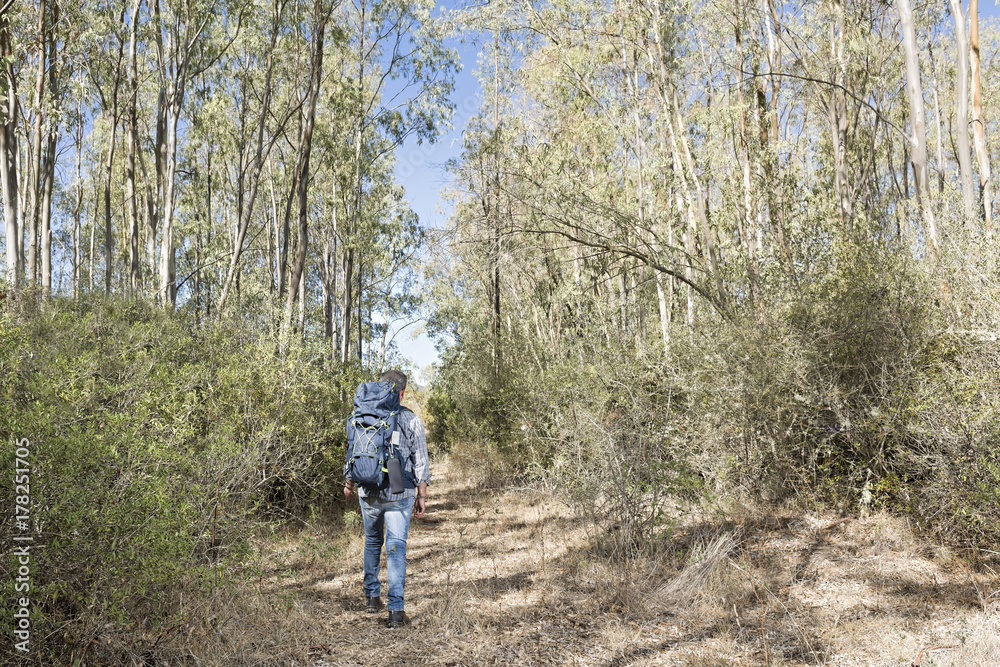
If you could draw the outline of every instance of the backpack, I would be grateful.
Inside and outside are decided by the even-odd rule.
[[[393,382],[370,382],[359,384],[354,397],[354,411],[347,420],[347,465],[345,469],[348,478],[369,490],[379,490],[390,485],[390,460],[398,464],[397,450],[400,434],[397,428],[397,421],[400,409],[399,394]],[[395,472],[399,470],[398,465],[391,465]],[[393,492],[397,492],[397,485],[393,484]]]

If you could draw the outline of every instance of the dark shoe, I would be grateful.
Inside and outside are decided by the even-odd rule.
[[[389,611],[389,614],[387,626],[390,628],[398,628],[410,624],[410,620],[405,613],[405,611],[400,610],[398,611]]]
[[[382,608],[382,603],[379,596],[373,597],[366,596],[366,612],[370,614],[378,613]]]

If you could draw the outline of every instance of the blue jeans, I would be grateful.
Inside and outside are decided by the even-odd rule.
[[[404,594],[406,567],[406,546],[414,499],[406,498],[396,501],[383,501],[375,497],[359,498],[365,533],[364,564],[364,589],[367,597],[377,597],[381,594],[379,577],[380,561],[384,533],[387,559],[387,574],[389,591],[387,607],[389,611],[404,611]]]

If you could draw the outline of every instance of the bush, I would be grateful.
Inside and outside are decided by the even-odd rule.
[[[667,354],[638,317],[618,331],[600,321],[608,312],[576,293],[569,302],[581,314],[558,338],[530,337],[531,325],[503,329],[499,374],[482,323],[474,320],[445,358],[432,393],[437,432],[456,452],[476,452],[461,458],[498,486],[527,476],[557,486],[594,529],[595,544],[614,557],[629,560],[670,532],[670,509],[718,495],[754,501],[826,504],[846,512],[881,508],[915,517],[921,525],[968,544],[997,544],[1000,526],[994,512],[1000,492],[1000,458],[994,445],[1000,430],[1000,348],[993,316],[981,308],[989,284],[966,285],[940,265],[933,275],[904,248],[891,243],[856,240],[829,247],[826,266],[791,291],[772,290],[774,301],[735,304],[731,317],[702,317],[694,327],[674,321]]]
[[[338,384],[300,349],[282,361],[275,356],[276,342],[234,322],[203,327],[140,302],[59,300],[40,308],[25,297],[0,310],[0,438],[9,443],[30,440],[30,533],[34,538],[31,568],[32,658],[48,664],[67,664],[87,651],[93,660],[120,661],[99,638],[127,629],[137,651],[170,626],[191,622],[208,608],[198,603],[254,566],[251,538],[266,524],[304,515],[333,492],[325,476],[334,474],[330,460],[343,457],[341,416],[347,413]],[[10,480],[15,464],[14,447],[4,447],[0,461]],[[13,507],[13,488],[7,483],[0,492],[4,507]],[[0,521],[5,534],[18,534],[8,511]],[[11,582],[10,560],[3,564],[5,580]],[[2,623],[10,637],[10,614]]]
[[[914,513],[922,526],[935,528],[969,544],[993,549],[1000,540],[1000,519],[995,512],[1000,494],[1000,457],[996,445],[1000,430],[1000,346],[993,331],[966,331],[941,332],[929,341],[920,355],[920,371],[903,412],[908,446],[901,449],[893,470],[900,482],[881,491],[883,503]]]

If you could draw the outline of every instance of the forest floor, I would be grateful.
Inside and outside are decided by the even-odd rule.
[[[989,563],[976,567],[909,529],[905,520],[880,514],[858,519],[815,513],[762,514],[748,511],[714,522],[703,517],[680,524],[673,538],[674,554],[659,561],[616,570],[590,550],[585,525],[555,496],[525,488],[500,494],[479,491],[445,463],[436,465],[427,514],[411,524],[406,591],[410,627],[387,631],[384,614],[365,615],[362,588],[362,535],[356,524],[346,539],[328,543],[299,535],[281,542],[271,584],[295,601],[282,621],[288,631],[283,647],[271,644],[292,664],[326,667],[337,665],[596,665],[615,667],[653,665],[790,665],[885,666],[1000,665],[1000,581]]]

